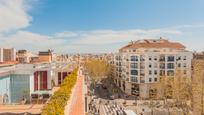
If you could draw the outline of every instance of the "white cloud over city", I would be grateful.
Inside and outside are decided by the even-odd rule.
[[[203,46],[200,42],[196,42],[192,39],[193,35],[199,39],[202,39],[203,35],[194,35],[190,28],[196,29],[197,28],[204,30],[204,25],[183,25],[172,27],[161,28],[149,29],[135,29],[113,30],[109,29],[81,31],[72,31],[66,30],[62,32],[57,32],[52,35],[44,35],[27,31],[26,28],[32,25],[32,21],[32,16],[29,15],[29,11],[32,6],[32,2],[27,2],[33,0],[1,0],[0,3],[0,43],[0,47],[13,47],[17,49],[26,49],[34,51],[43,50],[50,48],[59,53],[76,52],[108,52],[115,51],[123,45],[127,43],[132,40],[155,38],[163,37],[167,38],[171,40],[183,41],[184,45],[190,45],[189,50],[202,50]],[[191,42],[194,41],[194,43]]]

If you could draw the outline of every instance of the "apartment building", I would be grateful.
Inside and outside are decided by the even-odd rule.
[[[5,62],[12,61],[16,61],[16,50],[13,48],[0,48],[0,62]]]
[[[20,63],[30,63],[32,58],[36,56],[35,55],[31,53],[26,50],[18,50],[16,54],[16,61],[18,61]]]
[[[118,87],[120,87],[122,91],[129,95],[134,95],[138,96],[142,98],[148,98],[150,94],[149,93],[153,84],[159,82],[161,76],[162,77],[174,77],[177,69],[182,70],[183,74],[190,78],[191,74],[191,61],[193,57],[192,52],[186,50],[186,47],[180,43],[168,41],[169,40],[161,38],[159,39],[147,39],[135,41],[132,41],[127,45],[121,48],[118,53],[114,55],[114,66],[115,64],[114,75],[116,76],[115,83],[116,83]]]
[[[49,64],[52,60],[52,51],[50,50],[46,51],[39,51],[38,57],[39,55],[39,61],[42,62],[49,62]]]

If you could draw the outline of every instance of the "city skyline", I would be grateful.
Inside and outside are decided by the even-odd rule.
[[[195,1],[191,0],[187,1],[176,1],[176,0],[165,2],[158,0],[153,2],[149,1],[137,1],[139,0],[125,2],[121,0],[101,1],[95,1],[91,0],[85,2],[81,0],[76,1],[70,0],[63,0],[59,1],[49,0],[41,1],[43,0],[13,0],[15,1],[7,0],[2,0],[0,3],[0,18],[0,30],[0,40],[2,41],[0,44],[1,47],[13,47],[17,49],[25,49],[33,51],[46,50],[49,48],[53,49],[56,53],[92,53],[115,52],[122,46],[132,40],[145,39],[157,39],[161,37],[180,42],[186,46],[188,50],[195,51],[202,51],[204,48],[202,44],[204,35],[202,32],[204,29],[204,25],[202,13],[204,2],[200,0]]]

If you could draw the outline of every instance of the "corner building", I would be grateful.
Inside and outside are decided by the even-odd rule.
[[[186,77],[191,77],[191,61],[193,57],[192,52],[188,51],[187,51],[185,46],[177,42],[172,42],[166,39],[161,38],[159,39],[147,39],[135,41],[134,42],[132,41],[127,45],[118,50],[120,51],[114,55],[114,75],[116,76],[114,81],[119,88],[127,94],[130,95],[135,95],[145,99],[150,97],[150,87],[155,83],[159,82],[160,78],[161,77],[165,76],[166,77],[175,77],[175,73],[177,69],[181,70]]]

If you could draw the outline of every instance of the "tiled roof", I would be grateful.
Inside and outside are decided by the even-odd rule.
[[[149,40],[145,39],[146,40],[139,40],[135,42],[131,42],[127,45],[121,48],[120,50],[127,49],[131,49],[146,48],[165,48],[180,49],[185,49],[185,46],[177,42],[171,42],[165,39],[158,39],[154,40],[150,39]]]

